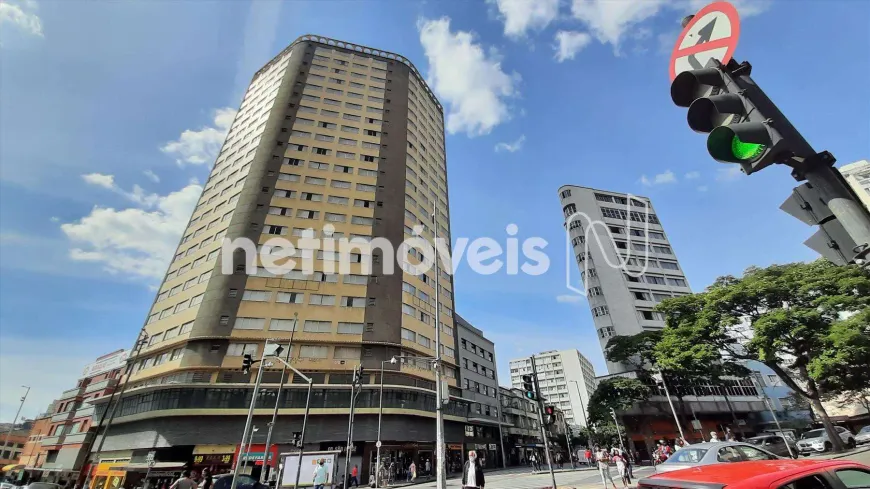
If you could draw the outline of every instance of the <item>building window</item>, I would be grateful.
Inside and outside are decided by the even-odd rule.
[[[242,356],[248,354],[252,355],[256,355],[258,347],[257,343],[230,343],[227,349],[226,356]]]
[[[303,331],[311,333],[330,333],[332,330],[332,322],[328,321],[306,320],[304,324]]]

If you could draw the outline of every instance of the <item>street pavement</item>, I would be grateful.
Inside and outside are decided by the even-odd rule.
[[[532,473],[527,467],[517,467],[486,474],[486,489],[536,489],[553,488],[549,472]],[[599,473],[593,468],[584,467],[577,470],[568,470],[558,471],[555,475],[558,489],[599,489],[603,487]],[[821,460],[834,458],[851,460],[870,466],[870,447],[860,447],[840,454],[823,454],[800,458],[802,459]],[[633,468],[636,479],[651,475],[655,472],[651,466]],[[409,487],[424,489],[434,489],[437,485],[433,482],[421,483]],[[447,484],[448,488],[453,489],[461,487],[459,479],[450,479]],[[617,479],[617,486],[621,489],[622,485]],[[615,467],[611,467],[611,473],[615,474]]]

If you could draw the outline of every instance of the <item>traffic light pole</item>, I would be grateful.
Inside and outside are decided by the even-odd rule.
[[[241,447],[244,447],[247,440],[248,432],[250,431],[260,385],[263,373],[265,369],[264,362],[270,341],[267,339],[263,347],[263,351],[261,357],[254,387],[247,417],[241,440],[239,455],[236,460],[231,483],[230,489],[237,489],[237,476],[241,466],[242,456]],[[264,454],[265,458],[269,454]]]
[[[351,387],[351,398],[349,414],[348,436],[345,451],[346,452],[345,463],[344,478],[343,476],[344,483],[342,487],[348,487],[350,458],[351,456],[353,439],[353,430],[355,411],[355,402],[358,396],[362,381],[361,376],[362,366],[357,366],[354,371],[354,378]]]
[[[541,433],[547,459],[549,471],[554,489],[557,487],[555,478],[549,446],[548,437],[547,437],[543,414],[544,410],[543,404],[540,393],[540,386],[539,386],[535,360],[534,355],[530,357],[536,397],[536,401],[538,405],[538,410]]]
[[[281,396],[285,382],[286,372],[289,365],[293,339],[294,334],[298,324],[298,312],[294,312],[294,322],[287,350],[286,360],[282,362],[281,381],[278,388],[271,422],[269,423],[265,445],[264,456],[264,464],[261,476],[261,483],[267,483],[269,474],[271,470],[268,463],[268,459],[270,451],[272,436],[277,419]],[[275,469],[277,469],[278,460],[274,460],[275,465]]]
[[[567,447],[569,460],[571,464],[572,469],[576,468],[574,463],[573,454],[570,437],[571,437],[567,422],[563,413],[563,425],[565,432]]]

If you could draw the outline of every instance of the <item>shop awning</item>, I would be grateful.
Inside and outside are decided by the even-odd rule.
[[[10,465],[3,466],[0,470],[0,471],[5,472],[12,470],[16,470],[24,467],[24,465],[22,464],[8,464]]]
[[[154,462],[150,467],[153,470],[178,468],[179,469],[185,468],[186,462],[168,462]],[[115,470],[138,471],[147,471],[149,468],[149,463],[130,463],[115,469]]]

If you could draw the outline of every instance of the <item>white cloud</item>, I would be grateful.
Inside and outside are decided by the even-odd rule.
[[[429,83],[440,97],[449,107],[446,124],[449,133],[466,132],[469,137],[487,134],[497,125],[510,119],[511,112],[506,100],[519,94],[517,86],[520,80],[519,74],[506,74],[502,69],[499,56],[492,49],[488,55],[480,44],[474,42],[474,34],[462,31],[450,32],[450,18],[444,17],[436,20],[421,19],[418,23],[420,39],[429,63]]]
[[[650,186],[663,184],[674,183],[677,181],[675,174],[670,170],[666,170],[665,172],[658,174],[654,175],[652,179],[648,178],[646,175],[642,175],[640,182],[645,186]]]
[[[50,216],[50,221],[54,223],[59,222],[60,220],[60,218],[56,216],[52,216],[51,218]]]
[[[152,171],[150,170],[146,170],[142,172],[148,179],[155,183],[159,183],[161,181],[160,180],[159,176]]]
[[[5,24],[10,24],[25,32],[36,36],[43,37],[42,22],[35,12],[37,6],[35,1],[29,1],[17,2],[13,3],[8,0],[4,0],[0,2],[0,25]]]
[[[583,301],[583,297],[581,295],[571,294],[567,294],[561,295],[556,296],[556,300],[560,303],[568,303],[572,304],[579,303]]]
[[[628,1],[618,0],[573,0],[571,7],[572,15],[586,25],[591,32],[600,42],[612,44],[618,50],[622,38],[629,33],[629,29],[658,13],[661,8],[667,4],[668,0],[656,0]]]
[[[721,168],[717,170],[716,180],[723,182],[728,182],[737,180],[742,174],[742,168],[738,165],[730,165],[725,168]]]
[[[518,139],[513,142],[509,143],[503,142],[499,142],[495,147],[495,151],[498,152],[505,151],[513,153],[521,149],[523,144],[525,140],[525,136],[521,135]]]
[[[114,182],[114,176],[97,173],[89,173],[81,176],[84,181],[89,184],[99,186],[108,189],[112,190],[116,188]]]
[[[201,185],[192,183],[181,189],[164,196],[146,193],[136,184],[131,192],[126,192],[113,185],[110,189],[121,194],[139,206],[138,208],[115,209],[95,206],[89,214],[76,222],[61,225],[61,229],[73,245],[69,255],[74,261],[98,263],[108,272],[114,274],[126,274],[135,278],[157,279],[163,275],[167,264],[172,257],[180,236],[187,224],[191,213],[202,192]]]
[[[486,0],[490,4],[495,3],[504,21],[504,35],[515,38],[524,36],[528,30],[539,30],[543,29],[557,18],[560,0]]]
[[[570,59],[574,59],[575,55],[579,52],[591,42],[592,36],[585,32],[569,31],[558,31],[555,36],[557,44],[554,48],[556,52],[555,55],[556,60],[560,63]]]
[[[696,12],[709,3],[709,0],[579,0],[572,0],[571,9],[573,17],[581,21],[600,42],[611,44],[618,54],[622,42],[627,38],[636,39],[648,37],[648,29],[639,25],[658,14],[663,10],[670,10],[669,15],[673,14],[675,22],[684,15]],[[769,9],[772,0],[732,0],[742,19],[759,14]],[[677,31],[659,34],[657,41],[660,50],[669,53],[676,39]]]
[[[697,189],[700,192],[704,192],[708,191],[708,186],[704,185],[700,185],[702,186],[698,186]]]
[[[184,130],[178,140],[169,142],[160,148],[162,152],[175,156],[177,164],[182,165],[186,164],[199,165],[213,162],[219,151],[236,115],[236,110],[231,108],[216,109],[213,121],[213,126],[204,127],[198,130]]]
[[[697,171],[690,171],[685,174],[684,177],[687,180],[691,180],[700,178],[701,174]]]

